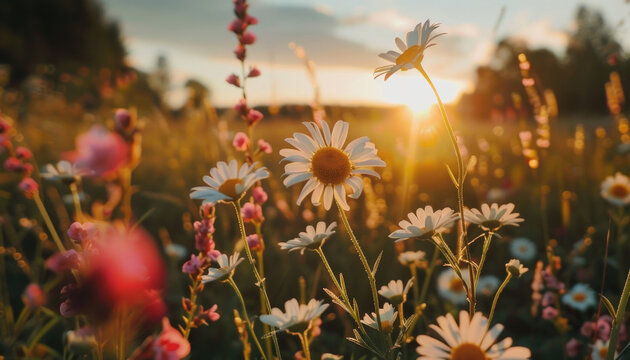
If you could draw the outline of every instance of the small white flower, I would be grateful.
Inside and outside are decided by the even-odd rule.
[[[459,326],[450,312],[444,316],[437,317],[437,325],[433,324],[429,325],[443,340],[441,341],[427,335],[419,335],[416,340],[420,346],[415,350],[420,356],[417,360],[458,360],[462,359],[473,360],[526,360],[531,358],[531,351],[525,347],[513,346],[511,337],[497,342],[499,335],[504,328],[502,324],[497,324],[487,331],[488,320],[479,311],[471,317],[467,311],[460,311]]]
[[[222,161],[218,162],[216,167],[210,169],[210,176],[204,176],[203,181],[209,186],[200,186],[192,188],[190,199],[202,199],[204,203],[216,203],[220,201],[228,202],[238,200],[242,197],[247,190],[258,181],[266,178],[270,175],[264,166],[256,169],[257,163],[250,164],[244,163],[239,168],[237,160],[232,160],[229,164]]]
[[[437,282],[437,290],[439,295],[454,304],[459,305],[464,305],[467,301],[467,296],[466,289],[462,281],[450,267],[444,270],[438,275]],[[461,269],[462,275],[468,284],[470,281],[468,269]]]
[[[422,262],[425,258],[426,253],[422,251],[408,251],[401,253],[398,257],[398,261],[404,266],[409,266],[413,265],[418,266],[422,264]]]
[[[391,233],[388,237],[395,239],[396,242],[417,237],[424,240],[430,240],[436,233],[442,233],[452,226],[459,217],[452,209],[448,207],[434,212],[431,206],[427,206],[424,208],[418,208],[415,214],[410,212],[408,215],[409,221],[403,220],[399,222],[400,229]]]
[[[310,328],[311,321],[321,315],[329,305],[323,303],[323,300],[319,301],[312,299],[306,304],[299,304],[296,298],[285,301],[284,309],[285,308],[284,312],[278,308],[271,309],[271,314],[267,315],[261,315],[260,318],[261,322],[277,328],[281,331],[286,330],[293,333],[302,333]]]
[[[236,252],[228,258],[226,254],[222,254],[217,258],[218,268],[213,267],[209,268],[207,274],[202,276],[202,282],[205,283],[214,281],[219,280],[223,280],[232,274],[235,269],[244,259],[240,257],[239,252]]]
[[[606,360],[608,352],[609,342],[609,341],[604,342],[603,340],[599,339],[593,344],[591,352],[591,359],[594,360]],[[615,354],[614,358],[617,358],[617,352],[615,352]]]
[[[403,282],[400,280],[391,280],[387,286],[382,286],[378,293],[379,294],[389,300],[393,305],[395,307],[402,302],[406,301],[406,297],[409,290],[414,280],[410,279],[403,288]]]
[[[570,291],[563,295],[562,302],[571,307],[580,311],[584,311],[591,307],[597,306],[597,297],[596,292],[592,289],[586,284],[580,283],[576,283]]]
[[[422,23],[417,24],[413,31],[407,33],[406,42],[397,37],[395,40],[396,45],[402,53],[390,50],[386,53],[379,54],[380,57],[393,63],[392,65],[387,65],[376,68],[374,72],[375,79],[384,74],[386,80],[398,70],[407,70],[412,69],[420,65],[424,57],[424,51],[428,48],[436,44],[430,42],[445,33],[442,33],[431,36],[431,33],[439,27],[439,24],[430,24],[430,20],[426,20],[423,25]]]
[[[343,356],[329,353],[325,353],[321,356],[320,360],[339,360],[343,359]]]
[[[382,329],[385,333],[389,333],[393,329],[393,325],[396,320],[398,314],[394,307],[388,303],[384,303],[382,308],[378,310],[381,319],[381,323]],[[361,321],[364,324],[374,329],[379,330],[376,315],[373,311],[370,315],[366,313]]]
[[[530,261],[534,259],[537,255],[537,251],[536,244],[531,240],[527,238],[523,237],[519,237],[512,239],[509,246],[511,255],[518,259],[522,261]]]
[[[507,272],[511,274],[514,277],[518,278],[528,271],[528,268],[524,267],[520,262],[519,260],[515,259],[511,259],[505,266]]]
[[[467,222],[478,224],[484,231],[496,231],[503,226],[519,226],[520,221],[521,222],[525,220],[519,217],[519,213],[512,212],[515,206],[513,203],[508,203],[500,206],[494,202],[492,205],[484,204],[481,207],[481,212],[477,209],[464,209],[464,217]]]
[[[341,121],[336,122],[331,133],[327,123],[322,120],[320,129],[315,122],[304,122],[311,136],[301,133],[294,133],[292,138],[284,139],[296,149],[280,149],[280,154],[285,158],[281,161],[286,161],[284,185],[288,187],[306,181],[297,200],[298,206],[311,193],[311,201],[316,207],[320,204],[323,196],[325,210],[329,210],[334,198],[344,210],[350,210],[346,200],[346,184],[352,189],[351,198],[357,199],[361,194],[363,187],[363,182],[360,175],[368,175],[380,177],[371,167],[384,167],[385,163],[377,156],[377,151],[374,144],[366,137],[361,137],[350,142],[344,147],[346,140],[349,126],[347,122]]]
[[[480,276],[478,281],[476,289],[478,293],[487,296],[491,296],[496,291],[499,286],[501,281],[496,276],[492,275],[483,275],[485,276]]]
[[[611,204],[620,207],[630,204],[630,178],[618,172],[613,176],[609,176],[601,183],[601,196]]]
[[[72,183],[76,181],[81,177],[88,175],[94,172],[88,169],[82,168],[78,168],[70,162],[64,160],[60,160],[56,165],[50,164],[45,165],[41,172],[41,176],[46,179],[53,181],[59,181],[65,183]]]
[[[299,250],[303,254],[305,250],[309,249],[313,250],[323,245],[324,241],[333,234],[336,232],[334,230],[337,225],[336,222],[332,222],[327,228],[325,222],[321,221],[317,223],[316,229],[310,225],[306,227],[306,232],[300,232],[298,237],[286,242],[281,242],[278,244],[282,250],[286,250],[290,251]]]

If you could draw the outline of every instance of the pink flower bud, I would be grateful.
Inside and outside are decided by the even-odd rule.
[[[242,61],[245,59],[246,55],[246,51],[244,46],[239,44],[234,51],[234,53],[239,60]]]
[[[228,26],[228,30],[235,33],[236,34],[242,34],[243,32],[246,28],[248,24],[248,23],[240,19],[234,19]]]
[[[247,135],[243,132],[239,132],[235,134],[235,135],[232,143],[236,150],[241,151],[247,151],[250,145],[250,140]]]
[[[226,82],[236,87],[240,87],[240,78],[235,74],[231,74],[226,78]]]
[[[241,18],[246,16],[247,8],[248,10],[248,5],[245,0],[235,0],[233,1],[234,5],[234,11],[235,15]]]
[[[132,124],[131,114],[128,110],[123,108],[115,109],[114,121],[115,125],[115,130],[118,132],[122,132],[128,130]]]
[[[258,186],[253,189],[252,194],[253,197],[255,202],[259,204],[263,204],[264,203],[268,200],[268,196],[261,186]]]
[[[250,202],[246,202],[243,206],[241,210],[241,214],[245,222],[261,223],[264,219],[261,206]]]
[[[10,172],[21,172],[23,165],[21,161],[16,157],[10,157],[5,160],[4,165],[5,170],[9,171]]]
[[[255,124],[263,118],[263,114],[261,112],[254,109],[250,109],[247,114],[247,116],[248,124],[251,125]]]
[[[259,249],[260,247],[260,240],[257,234],[247,235],[247,243],[250,249],[255,251]]]
[[[246,15],[244,20],[247,24],[252,25],[258,24],[258,19],[255,17],[251,17],[253,16]]]
[[[251,78],[260,76],[261,72],[260,71],[257,67],[253,66],[255,67],[250,67],[250,70],[248,74],[248,77]]]
[[[38,284],[29,284],[25,290],[22,298],[26,306],[33,308],[38,308],[46,304],[46,295]]]
[[[240,114],[245,116],[247,114],[248,110],[247,104],[246,100],[242,98],[239,101],[236,105],[233,106],[233,109],[240,113]]]
[[[268,154],[272,153],[272,149],[271,145],[262,139],[259,139],[258,141],[258,145],[261,151]]]
[[[31,198],[38,192],[38,183],[31,178],[27,177],[22,180],[19,184],[19,189],[23,192],[26,197]]]
[[[4,134],[8,132],[11,128],[11,125],[3,119],[0,116],[0,134]]]
[[[67,231],[69,238],[80,244],[84,243],[86,241],[95,236],[96,232],[96,226],[92,223],[88,222],[84,224],[77,222],[73,222]]]
[[[22,146],[18,146],[15,151],[16,157],[22,160],[26,160],[31,158],[32,156],[32,152],[27,148]]]
[[[241,37],[241,43],[245,45],[250,45],[255,43],[256,39],[257,39],[255,34],[251,32],[247,31],[249,32],[245,32]]]
[[[578,355],[581,349],[581,344],[577,339],[573,338],[572,338],[566,343],[566,347],[567,355],[570,357],[574,357]]]
[[[558,310],[555,308],[550,306],[543,308],[542,316],[544,319],[549,320],[553,319],[558,316]]]

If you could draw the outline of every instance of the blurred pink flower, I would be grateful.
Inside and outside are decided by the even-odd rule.
[[[261,245],[259,237],[257,234],[251,234],[246,237],[247,243],[250,249],[256,251],[260,249],[260,245]]]
[[[573,338],[572,338],[566,343],[566,347],[567,355],[570,357],[574,357],[578,355],[581,349],[581,344],[577,339]]]
[[[6,134],[11,129],[11,125],[3,119],[0,116],[0,134]]]
[[[235,74],[231,74],[226,78],[226,82],[237,87],[240,87],[240,77]]]
[[[76,151],[68,157],[71,162],[75,162],[78,168],[88,169],[93,171],[94,175],[106,177],[114,174],[126,164],[129,150],[128,146],[122,138],[117,134],[109,131],[103,127],[99,126],[93,126],[89,131],[78,136],[76,140]]]
[[[246,100],[242,98],[241,98],[237,104],[233,106],[233,109],[240,113],[242,115],[246,115],[248,110]]]
[[[268,196],[261,186],[257,186],[253,189],[252,194],[253,198],[256,203],[261,204],[265,203],[268,199]]]
[[[242,217],[245,222],[261,223],[264,219],[261,206],[257,204],[251,202],[247,202],[242,206],[241,213]]]
[[[271,145],[269,143],[262,139],[259,139],[258,141],[258,145],[261,151],[268,154],[272,153],[273,150]]]
[[[32,156],[32,152],[27,148],[22,146],[18,146],[15,151],[16,157],[22,160],[26,160],[31,158]]]
[[[182,272],[193,275],[194,276],[198,275],[205,261],[198,256],[194,254],[192,254],[190,259],[183,264],[182,268]]]
[[[252,125],[256,123],[262,119],[263,118],[263,114],[259,111],[254,109],[250,109],[248,112],[247,117],[249,125]]]
[[[45,263],[46,267],[52,271],[57,273],[61,273],[73,269],[78,269],[81,261],[79,253],[76,250],[72,249],[62,253],[56,253],[48,258]]]
[[[132,121],[131,114],[128,109],[120,108],[115,110],[114,119],[115,128],[117,132],[124,132],[128,130],[131,125]]]
[[[153,341],[154,360],[178,360],[188,356],[191,348],[189,342],[182,336],[180,332],[172,327],[168,319],[165,316],[162,321],[162,331],[159,336]]]
[[[248,23],[239,18],[232,20],[228,26],[228,30],[235,33],[236,34],[242,34],[247,27]]]
[[[248,136],[243,132],[239,132],[235,134],[235,135],[232,143],[236,150],[241,151],[247,151],[250,145],[250,140]]]
[[[32,283],[27,286],[22,297],[25,305],[33,309],[42,306],[46,304],[46,295],[40,286],[37,284]]]
[[[246,32],[242,35],[241,40],[242,44],[249,45],[254,44],[257,38],[255,34],[251,32],[247,31],[249,32]]]
[[[31,198],[38,192],[38,183],[28,176],[27,178],[22,179],[18,186],[21,191],[23,192],[26,197]]]
[[[242,61],[244,60],[246,56],[246,52],[245,47],[239,44],[234,51],[234,53],[239,60]]]
[[[558,311],[556,308],[549,306],[548,306],[543,309],[542,316],[544,319],[549,320],[553,319],[558,316]]]
[[[80,244],[81,244],[95,236],[97,230],[95,224],[88,222],[82,224],[78,222],[73,222],[67,231],[69,238]]]
[[[250,78],[257,77],[261,75],[261,73],[259,69],[257,67],[253,66],[252,68],[251,66],[248,74],[249,79]]]

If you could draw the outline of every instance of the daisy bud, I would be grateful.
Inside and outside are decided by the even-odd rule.
[[[239,60],[242,61],[244,60],[246,56],[246,52],[245,47],[239,44],[234,51],[234,53]]]
[[[23,192],[26,197],[31,198],[38,192],[38,183],[31,178],[27,177],[22,180],[19,184],[19,189]]]
[[[246,100],[241,98],[237,104],[233,106],[233,109],[240,113],[240,114],[244,116],[246,115],[248,110]]]
[[[258,144],[260,151],[261,151],[268,154],[272,153],[272,149],[271,145],[262,139],[260,139],[258,140]]]
[[[235,33],[236,34],[242,34],[248,24],[242,20],[240,19],[234,19],[228,26],[228,30]]]
[[[263,114],[261,112],[254,109],[250,109],[247,114],[247,116],[248,124],[251,125],[255,124],[263,118]]]
[[[252,194],[255,202],[259,204],[263,204],[264,203],[268,200],[268,196],[266,192],[264,191],[262,187],[258,186],[253,189]]]
[[[246,32],[242,35],[241,39],[241,43],[245,45],[250,45],[255,43],[256,39],[257,39],[255,34],[251,32]]]
[[[250,67],[250,70],[248,74],[248,77],[251,78],[260,76],[261,72],[260,71],[257,67],[253,66],[255,67]]]
[[[15,149],[16,157],[22,160],[26,160],[32,157],[32,152],[27,148],[22,146],[20,146]]]
[[[235,74],[231,74],[226,78],[226,82],[236,87],[240,87],[240,78]]]
[[[247,151],[250,145],[250,140],[247,135],[243,132],[239,132],[235,134],[235,135],[232,143],[236,150],[241,151]]]
[[[256,251],[260,249],[260,244],[261,246],[260,240],[257,234],[247,235],[247,243],[250,249]]]

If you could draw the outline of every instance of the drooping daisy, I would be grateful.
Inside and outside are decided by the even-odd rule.
[[[499,286],[501,281],[495,276],[491,275],[483,275],[485,276],[480,276],[476,287],[477,293],[482,294],[486,296],[492,296]]]
[[[229,257],[225,254],[221,254],[216,260],[219,266],[218,268],[213,267],[209,268],[207,274],[202,276],[202,281],[205,283],[214,281],[219,280],[224,280],[233,273],[235,269],[244,259],[240,257],[239,252],[236,252]]]
[[[412,69],[420,65],[424,57],[424,51],[435,44],[430,42],[445,33],[442,33],[431,36],[432,32],[438,28],[440,24],[431,24],[429,20],[426,20],[423,25],[422,23],[417,24],[413,31],[407,33],[406,38],[406,42],[397,37],[395,40],[396,45],[402,53],[390,50],[386,53],[379,54],[380,57],[394,64],[379,67],[375,69],[374,74],[375,78],[385,74],[385,81],[398,70],[407,70]]]
[[[565,304],[571,307],[580,311],[584,311],[591,307],[597,306],[597,293],[586,284],[580,283],[576,283],[570,291],[563,295],[562,300]]]
[[[618,172],[613,176],[609,176],[601,183],[601,196],[611,204],[620,207],[630,204],[630,178]]]
[[[288,332],[301,334],[302,333],[309,329],[312,320],[320,316],[326,309],[329,305],[323,303],[323,300],[319,301],[312,299],[306,304],[299,304],[297,299],[293,298],[285,302],[284,308],[285,308],[284,312],[278,308],[271,309],[271,314],[267,315],[261,315],[260,318],[261,322],[277,328],[281,331],[287,330]]]
[[[447,268],[438,275],[437,282],[437,290],[439,295],[454,304],[459,305],[464,305],[467,301],[467,296],[466,289],[462,281],[451,268]],[[467,269],[462,269],[461,271],[463,276],[467,283],[469,283],[469,273]]]
[[[294,251],[299,249],[302,255],[306,249],[313,250],[323,245],[326,239],[336,232],[334,230],[337,225],[334,221],[327,227],[325,222],[321,221],[317,223],[316,229],[310,225],[306,227],[306,232],[300,232],[298,237],[286,242],[281,242],[278,244],[282,250]]]
[[[594,360],[606,360],[608,352],[609,342],[609,341],[604,342],[603,340],[599,339],[593,344],[591,352],[591,359]],[[617,358],[617,352],[615,352],[615,354],[614,358]]]
[[[536,244],[531,240],[527,238],[523,237],[518,237],[511,240],[509,248],[511,255],[518,259],[522,261],[530,261],[534,259],[537,255],[537,251]]]
[[[62,160],[55,165],[51,164],[45,165],[41,172],[41,176],[46,179],[53,181],[57,181],[68,184],[75,182],[81,177],[92,173],[92,171],[88,169],[82,168],[80,169],[68,161]]]
[[[394,307],[398,306],[402,302],[406,301],[406,297],[409,290],[414,280],[410,279],[403,288],[403,282],[400,280],[391,280],[387,286],[382,286],[378,293],[390,301]]]
[[[471,320],[468,311],[461,311],[458,324],[450,313],[437,318],[437,325],[431,324],[430,327],[443,339],[441,340],[425,335],[419,335],[416,340],[420,346],[415,350],[420,355],[419,360],[439,360],[443,359],[458,360],[523,360],[530,359],[531,353],[528,348],[517,346],[512,346],[513,340],[509,337],[497,342],[498,337],[503,329],[503,325],[497,324],[488,331],[486,331],[488,320],[479,312],[475,313]]]
[[[520,221],[521,222],[525,220],[519,217],[520,213],[513,212],[515,205],[512,203],[505,204],[500,206],[494,202],[492,205],[484,204],[481,207],[481,211],[477,209],[464,209],[464,216],[466,221],[471,223],[478,224],[484,231],[496,231],[503,226],[519,226]]]
[[[378,310],[381,319],[381,323],[382,329],[385,333],[390,333],[393,328],[393,325],[396,320],[398,314],[394,307],[389,303],[384,303],[382,308]],[[361,321],[364,324],[374,329],[379,330],[376,315],[373,311],[370,315],[366,313]]]
[[[395,239],[396,242],[405,240],[411,238],[417,237],[424,240],[430,240],[435,234],[443,232],[450,228],[460,216],[448,207],[434,212],[431,206],[427,206],[424,208],[418,208],[415,214],[413,213],[408,214],[409,221],[403,220],[399,222],[400,229],[391,233],[388,237]]]
[[[404,266],[409,266],[413,265],[417,266],[421,265],[425,258],[426,253],[422,251],[408,251],[401,253],[398,257],[398,261]]]
[[[377,151],[373,143],[366,137],[357,138],[343,147],[346,141],[348,130],[348,123],[343,121],[337,121],[331,132],[326,122],[321,122],[321,130],[315,122],[304,122],[311,136],[301,133],[294,133],[293,137],[284,139],[296,149],[281,149],[280,153],[288,163],[285,167],[285,174],[284,185],[288,187],[301,182],[307,181],[297,199],[298,206],[311,193],[311,202],[318,207],[323,196],[325,209],[329,210],[334,198],[344,210],[349,210],[349,206],[346,201],[346,184],[352,189],[351,197],[355,199],[360,196],[363,188],[363,183],[360,175],[369,175],[380,177],[371,167],[384,167],[385,163],[377,156]]]
[[[505,266],[507,272],[509,273],[516,278],[518,278],[528,271],[528,268],[524,267],[520,262],[519,260],[515,259],[511,259]]]
[[[220,201],[229,202],[239,200],[250,187],[258,181],[266,178],[270,175],[264,166],[256,169],[257,163],[250,164],[244,163],[239,168],[237,160],[232,160],[229,164],[220,160],[216,166],[210,170],[210,176],[204,176],[203,181],[209,186],[200,186],[192,188],[190,199],[203,199],[203,204],[210,203],[216,203]]]

